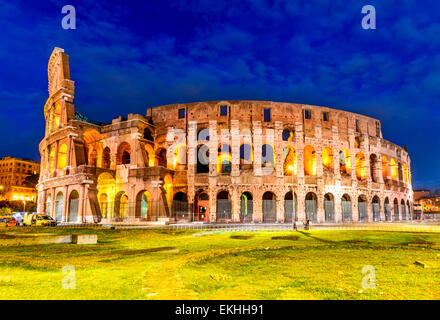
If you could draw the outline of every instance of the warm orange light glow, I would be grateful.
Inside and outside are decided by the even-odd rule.
[[[49,155],[49,173],[53,171],[55,166],[55,149],[52,145],[50,148]]]
[[[360,152],[356,154],[355,164],[356,166],[356,175],[358,180],[362,181],[366,179],[367,175],[367,169],[366,165],[365,156],[363,153]]]
[[[339,156],[340,172],[343,173],[350,175],[351,173],[351,157],[350,152],[346,149],[345,148],[340,151]]]
[[[305,175],[314,176],[316,175],[316,155],[315,150],[312,146],[308,145],[304,148],[304,173]]]
[[[405,162],[403,165],[404,173],[403,171],[404,178],[404,182],[407,183],[408,183],[408,168]]]
[[[297,173],[297,156],[296,151],[292,146],[288,146],[283,149],[285,159],[284,164],[284,175],[292,175],[292,172],[295,176]]]
[[[382,172],[383,178],[387,178],[388,174],[388,159],[384,156],[382,156]]]
[[[393,180],[397,180],[397,165],[394,159],[392,158],[391,157],[390,163],[390,167],[391,177]]]
[[[327,147],[326,146],[323,150],[322,157],[322,163],[323,167],[329,169],[333,169],[333,152],[331,148]]]
[[[62,144],[59,148],[58,155],[58,169],[61,170],[65,168],[67,161],[67,146],[66,144]]]

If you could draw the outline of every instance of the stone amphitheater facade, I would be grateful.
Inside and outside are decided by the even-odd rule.
[[[147,109],[145,115],[130,114],[125,118],[121,116],[106,124],[92,122],[74,111],[74,83],[70,78],[68,57],[63,49],[55,48],[50,58],[48,67],[49,97],[44,108],[46,123],[45,136],[39,146],[41,157],[41,173],[38,187],[38,210],[65,222],[151,221],[256,222],[292,222],[292,218],[301,221],[308,219],[318,223],[339,223],[351,221],[389,221],[411,219],[413,198],[411,183],[410,157],[405,149],[382,138],[381,123],[375,119],[346,111],[310,105],[264,101],[219,101],[166,105]]]

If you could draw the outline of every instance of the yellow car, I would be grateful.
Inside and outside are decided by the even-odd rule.
[[[47,215],[39,214],[30,214],[23,217],[23,225],[26,226],[56,226],[57,222],[51,217]]]

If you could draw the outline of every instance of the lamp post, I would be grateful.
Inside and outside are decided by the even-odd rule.
[[[296,232],[297,229],[296,222],[296,213],[294,203],[294,178],[293,180],[294,174],[294,169],[292,165],[289,165],[288,168],[289,171],[291,171],[292,185],[292,212],[293,228]]]

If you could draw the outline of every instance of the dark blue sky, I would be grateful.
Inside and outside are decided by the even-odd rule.
[[[47,63],[54,46],[62,47],[70,55],[71,75],[76,84],[75,108],[93,120],[106,121],[129,112],[145,114],[146,107],[164,104],[210,100],[242,99],[283,101],[327,106],[361,113],[382,120],[384,138],[400,145],[408,144],[411,159],[414,187],[440,187],[440,109],[440,0],[412,1],[329,0],[251,1],[193,0],[171,2],[146,0],[113,2],[81,1],[0,1],[0,154],[39,159],[38,146],[44,131],[43,107],[47,97]],[[376,30],[363,30],[361,7],[368,4],[375,5],[377,15]],[[63,30],[61,8],[68,4],[76,6],[77,30]]]

